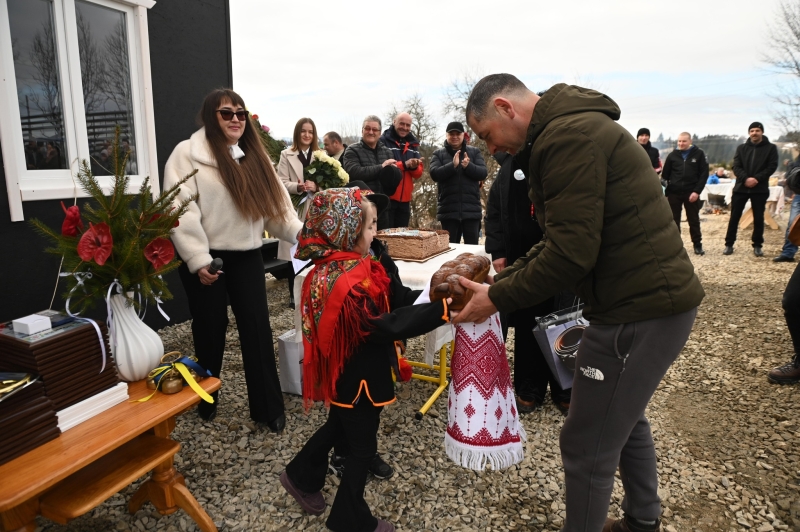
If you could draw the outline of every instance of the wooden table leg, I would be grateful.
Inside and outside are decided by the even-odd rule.
[[[37,527],[35,520],[39,509],[39,504],[38,497],[27,501],[7,511],[0,512],[0,532],[33,532]]]
[[[181,507],[198,525],[203,532],[218,532],[212,520],[185,486],[185,479],[174,467],[172,456],[154,469],[150,479],[143,483],[129,501],[129,512],[133,514],[140,509],[145,502],[150,501],[161,515],[168,515],[174,513]],[[175,425],[175,419],[171,418],[153,428],[157,437],[168,438]]]
[[[739,225],[739,229],[746,229],[753,221],[753,213],[752,209],[750,209],[744,213],[741,218]]]
[[[764,217],[767,224],[771,228],[778,231],[779,227],[777,223],[772,216],[769,210],[765,209]]]

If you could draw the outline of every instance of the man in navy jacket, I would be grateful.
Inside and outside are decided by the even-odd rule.
[[[683,132],[678,136],[677,147],[667,156],[662,173],[662,179],[668,183],[666,190],[666,196],[671,207],[674,220],[680,232],[680,226],[682,207],[685,208],[695,255],[704,255],[700,225],[699,214],[700,205],[699,196],[707,182],[709,165],[705,153],[700,149],[692,145],[691,136],[688,132]]]

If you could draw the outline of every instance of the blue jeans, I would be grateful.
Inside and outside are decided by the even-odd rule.
[[[800,213],[800,194],[795,194],[792,201],[790,211],[787,227],[784,246],[783,247],[781,255],[786,257],[793,258],[799,247],[790,242],[788,238],[789,230],[794,220]]]

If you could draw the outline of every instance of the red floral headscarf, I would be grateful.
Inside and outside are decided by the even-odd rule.
[[[307,408],[311,401],[323,400],[327,404],[336,397],[336,382],[351,354],[369,333],[371,320],[388,311],[388,302],[385,296],[389,285],[389,278],[379,261],[352,251],[360,237],[363,224],[361,191],[355,188],[323,190],[314,196],[305,221],[295,257],[313,261],[315,266],[304,281],[301,299],[302,329],[305,354],[303,364],[303,393]]]

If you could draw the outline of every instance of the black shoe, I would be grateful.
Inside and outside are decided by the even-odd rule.
[[[369,467],[369,471],[373,474],[373,476],[381,480],[390,478],[394,474],[393,468],[384,461],[377,453]]]
[[[701,244],[698,244],[694,245],[694,253],[697,255],[701,255],[701,256],[705,254]]]
[[[773,261],[777,263],[782,262],[794,262],[794,258],[783,255],[779,255],[779,256],[772,259]]]
[[[288,304],[289,308],[295,309],[295,302],[293,297],[290,297],[289,303]]]
[[[543,402],[534,398],[530,400],[525,400],[518,396],[516,399],[516,403],[517,409],[520,414],[525,414],[533,412],[541,408]]]
[[[796,354],[790,363],[777,367],[769,372],[767,377],[770,382],[778,384],[794,384],[800,382],[800,358]]]
[[[733,246],[726,246],[723,252],[723,255],[729,255],[733,254]]]
[[[332,452],[329,464],[329,472],[341,478],[343,474],[345,463],[346,457],[337,455]]]
[[[271,432],[275,433],[279,433],[283,431],[285,427],[286,419],[285,414],[282,414],[274,420],[265,424]]]
[[[763,251],[761,246],[754,246],[753,249],[754,255],[757,257],[763,257],[764,255]]]
[[[198,413],[199,417],[205,421],[213,421],[216,416],[217,412],[217,407],[216,400],[213,404],[202,401],[198,407]]]

